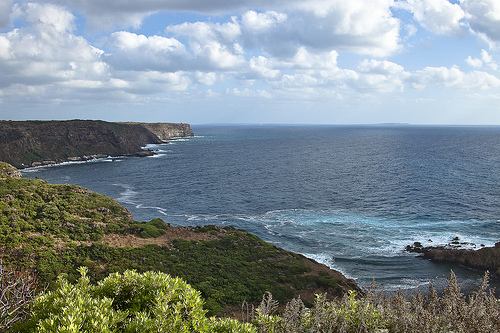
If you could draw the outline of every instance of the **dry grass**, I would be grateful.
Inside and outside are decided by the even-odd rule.
[[[0,332],[4,332],[13,326],[16,322],[24,320],[29,314],[31,309],[31,305],[37,296],[38,292],[38,281],[35,274],[22,270],[16,270],[4,264],[0,261]]]
[[[260,332],[284,332],[288,333],[299,332],[410,332],[426,333],[447,332],[500,332],[500,302],[495,296],[493,290],[489,289],[489,273],[485,274],[482,282],[472,294],[465,296],[461,291],[461,287],[453,271],[447,281],[447,287],[440,296],[432,286],[429,293],[424,295],[420,292],[415,295],[407,296],[401,291],[390,296],[377,292],[374,286],[363,296],[359,296],[354,292],[350,292],[342,298],[328,301],[324,295],[318,295],[314,306],[307,309],[299,298],[288,303],[280,316],[272,315],[272,311],[277,305],[270,299],[271,295],[265,295],[263,301],[257,311],[253,322],[258,328]]]

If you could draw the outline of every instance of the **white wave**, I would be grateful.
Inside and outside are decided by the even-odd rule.
[[[357,278],[353,276],[351,276],[344,270],[340,267],[335,264],[335,260],[330,254],[324,253],[319,253],[315,254],[309,253],[299,253],[306,257],[314,260],[329,267],[331,269],[335,270],[339,272],[347,278],[356,280]]]
[[[124,188],[124,191],[120,192],[118,198],[116,198],[117,201],[129,204],[131,204],[135,205],[135,203],[132,199],[139,193],[135,191],[129,185],[119,184],[113,184],[114,186],[118,186]]]
[[[160,154],[156,153],[156,154],[149,156],[146,157],[148,158],[161,158],[166,157],[166,154]]]
[[[429,286],[430,288],[431,281],[427,280],[415,279],[408,278],[404,278],[400,280],[400,283],[394,284],[385,284],[379,288],[383,291],[391,292],[395,292],[400,290],[405,291],[406,291],[422,289],[428,289]]]

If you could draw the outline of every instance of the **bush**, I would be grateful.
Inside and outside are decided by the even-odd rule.
[[[132,227],[136,229],[136,233],[137,232],[141,238],[155,238],[165,234],[165,231],[168,227],[163,220],[159,218],[156,218],[148,222],[140,222],[132,225]]]
[[[17,330],[23,332],[169,332],[175,333],[202,332],[256,332],[250,324],[245,324],[229,319],[218,320],[213,318],[207,318],[199,292],[195,290],[181,279],[172,277],[167,274],[150,271],[142,274],[132,271],[126,271],[122,274],[117,273],[111,274],[96,285],[92,285],[87,275],[88,269],[84,267],[79,269],[81,276],[77,283],[72,286],[63,276],[59,277],[57,289],[38,298],[34,304],[32,316],[27,322],[18,325]]]

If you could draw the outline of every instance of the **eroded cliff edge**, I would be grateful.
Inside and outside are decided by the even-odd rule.
[[[161,123],[119,123],[91,120],[69,120],[67,121],[0,121],[0,159],[13,165],[18,168],[23,168],[41,164],[52,164],[66,161],[108,156],[144,156],[153,153],[140,149],[147,144],[160,143],[175,137],[194,136],[189,124]]]
[[[181,123],[134,123],[130,122],[124,124],[136,125],[140,125],[144,127],[157,136],[160,140],[165,141],[170,140],[174,138],[191,137],[195,135],[189,124]]]

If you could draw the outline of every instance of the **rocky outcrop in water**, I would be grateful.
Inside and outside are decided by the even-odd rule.
[[[153,124],[131,123],[117,123],[89,120],[70,120],[68,121],[0,121],[0,159],[19,168],[41,165],[53,164],[68,161],[76,161],[109,156],[147,156],[154,153],[140,148],[151,143],[160,143],[173,137],[186,136],[193,136],[189,124]]]
[[[444,262],[457,264],[474,269],[487,270],[500,276],[500,242],[496,243],[494,247],[484,247],[478,250],[466,249],[450,246],[437,246],[423,247],[420,243],[416,242],[413,246],[409,245],[406,248],[406,252],[419,253],[421,258],[437,262]]]

